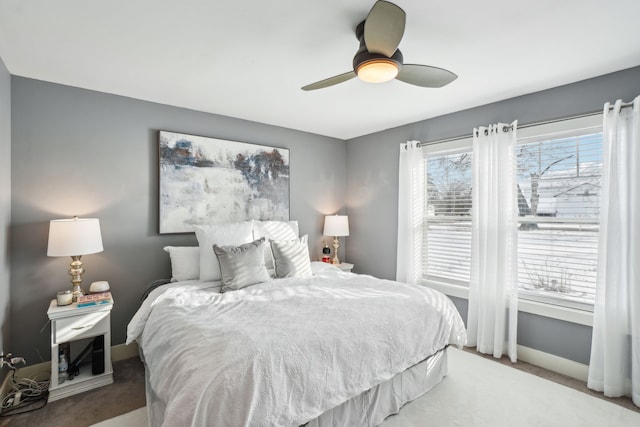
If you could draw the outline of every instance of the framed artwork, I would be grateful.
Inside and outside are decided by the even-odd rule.
[[[192,225],[213,224],[251,220],[289,220],[289,149],[279,148],[164,131],[159,131],[159,230],[161,234],[193,232]]]

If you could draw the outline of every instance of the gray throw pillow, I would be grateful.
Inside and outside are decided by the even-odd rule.
[[[270,277],[265,266],[264,255],[264,246],[265,242],[264,238],[256,241],[238,246],[221,246],[213,245],[213,249],[220,265],[222,280],[222,285],[221,292],[240,289],[255,284],[270,280]]]
[[[301,238],[287,241],[271,241],[271,248],[274,260],[276,276],[280,278],[291,277],[312,277],[307,240],[308,236],[306,235]]]

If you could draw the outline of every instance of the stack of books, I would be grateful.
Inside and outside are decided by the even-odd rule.
[[[83,307],[95,305],[111,303],[112,301],[112,297],[110,292],[101,292],[103,293],[89,294],[77,297],[77,307]]]

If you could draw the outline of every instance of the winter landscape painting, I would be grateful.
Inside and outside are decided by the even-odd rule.
[[[216,224],[249,220],[289,220],[289,150],[285,149],[163,131],[159,132],[160,179],[159,183],[160,199],[159,203],[160,233],[172,233],[193,232],[193,225]]]

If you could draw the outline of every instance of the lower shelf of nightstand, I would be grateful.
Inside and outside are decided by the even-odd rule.
[[[50,388],[48,401],[51,402],[57,400],[113,383],[113,372],[106,372],[102,374],[93,375],[89,371],[85,372],[82,372],[72,380],[67,380],[55,388]]]

